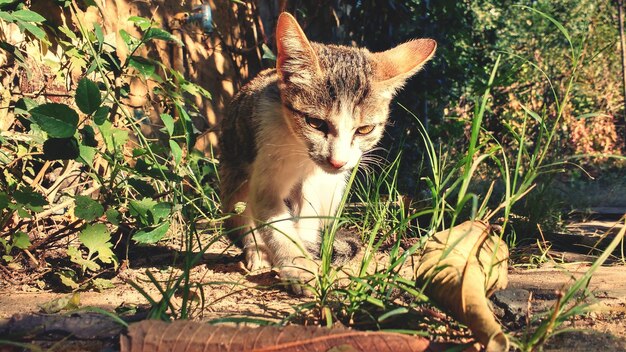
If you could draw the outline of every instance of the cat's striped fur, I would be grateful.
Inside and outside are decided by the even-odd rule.
[[[371,53],[367,49],[310,43],[293,17],[285,13],[279,17],[277,28],[277,68],[262,72],[234,97],[222,125],[220,168],[221,192],[224,210],[231,213],[238,202],[246,202],[245,211],[228,219],[225,224],[231,238],[244,247],[247,268],[252,270],[270,265],[278,268],[281,278],[292,282],[295,293],[304,293],[300,284],[312,277],[317,265],[310,259],[319,247],[321,229],[329,223],[328,217],[334,216],[346,184],[346,178],[358,162],[363,153],[373,148],[381,138],[388,116],[391,97],[434,53],[436,43],[429,39],[414,40],[382,53]]]

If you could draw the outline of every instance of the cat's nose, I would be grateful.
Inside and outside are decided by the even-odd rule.
[[[338,160],[331,157],[328,157],[327,160],[330,165],[334,168],[336,169],[340,169],[341,168],[347,164],[347,160]]]

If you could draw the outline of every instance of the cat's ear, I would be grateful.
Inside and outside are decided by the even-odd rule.
[[[373,54],[374,70],[375,78],[378,84],[384,89],[394,91],[402,87],[406,80],[419,71],[428,60],[432,58],[436,49],[437,45],[436,41],[431,39],[415,39],[395,47],[386,51]]]
[[[309,83],[313,76],[319,73],[320,69],[317,57],[306,36],[294,17],[288,13],[284,12],[279,15],[276,32],[277,46],[277,57],[276,66],[279,77],[283,82],[304,83]]]

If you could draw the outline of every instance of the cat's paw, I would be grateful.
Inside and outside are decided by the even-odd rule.
[[[313,291],[314,280],[319,270],[319,265],[313,260],[302,257],[297,257],[295,258],[289,258],[283,261],[283,262],[279,268],[279,275],[281,280],[288,284],[290,289],[297,295],[308,296],[312,296],[314,292]]]
[[[271,267],[271,263],[268,255],[266,251],[260,250],[250,250],[245,252],[245,268],[249,271],[254,271],[262,269]]]

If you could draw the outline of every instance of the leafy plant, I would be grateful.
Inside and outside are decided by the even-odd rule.
[[[95,283],[103,270],[116,270],[119,263],[112,249],[122,236],[140,244],[153,244],[166,238],[172,226],[201,218],[212,221],[218,210],[216,193],[211,187],[211,180],[216,176],[214,159],[201,156],[192,150],[195,137],[190,115],[197,108],[190,96],[211,97],[207,90],[188,80],[178,71],[147,55],[147,46],[154,41],[164,41],[183,46],[179,38],[161,28],[151,19],[135,16],[128,18],[138,28],[139,37],[121,29],[119,33],[130,55],[123,59],[117,56],[116,48],[104,39],[107,34],[100,25],[83,23],[75,3],[65,3],[71,23],[59,26],[57,31],[43,29],[45,18],[20,3],[2,2],[0,6],[0,20],[16,24],[25,35],[33,35],[39,41],[11,43],[3,39],[1,43],[19,63],[12,73],[26,72],[33,59],[28,48],[55,44],[60,48],[51,67],[58,70],[54,78],[72,82],[66,98],[58,99],[43,90],[32,96],[16,88],[7,108],[8,131],[0,137],[2,156],[0,236],[5,254],[4,261],[18,260],[22,256],[20,250],[31,249],[35,254],[65,238],[75,238],[67,244],[67,265],[52,269],[64,285],[76,290],[83,283]],[[149,135],[140,129],[143,118],[127,104],[132,91],[131,80],[151,86],[161,105],[158,113],[145,105],[145,114],[155,114],[164,128]],[[192,249],[198,239],[189,232],[181,243]],[[54,223],[44,224],[51,215]],[[100,288],[107,285],[98,280]],[[45,225],[48,231],[39,231]]]
[[[45,21],[44,17],[37,13],[29,10],[25,8],[21,8],[15,11],[6,11],[2,10],[2,5],[6,6],[11,4],[14,1],[4,1],[0,6],[0,19],[9,23],[15,23],[21,30],[29,33],[39,40],[48,43],[45,32],[41,27],[41,23]]]
[[[18,231],[8,240],[0,237],[0,245],[2,245],[5,253],[1,258],[6,262],[11,262],[14,257],[10,254],[14,248],[23,250],[28,248],[31,244],[28,236],[25,232]]]

